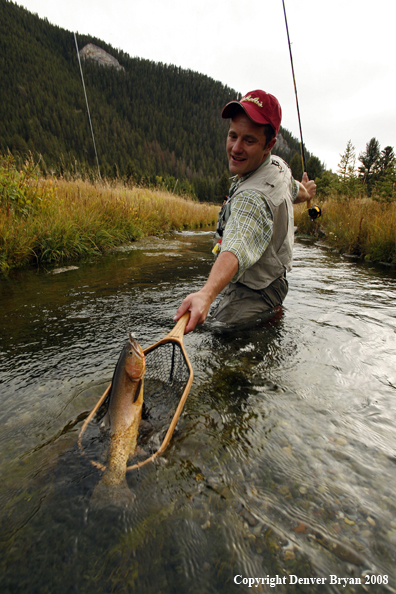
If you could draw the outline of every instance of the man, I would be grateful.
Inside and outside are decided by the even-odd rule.
[[[306,172],[301,183],[294,180],[287,164],[280,157],[271,157],[271,150],[275,144],[281,121],[281,108],[275,97],[261,90],[256,90],[247,94],[239,101],[232,101],[223,108],[222,117],[231,120],[226,145],[230,173],[234,176],[227,203],[221,209],[218,223],[219,253],[207,281],[202,289],[187,296],[179,308],[174,319],[178,320],[185,312],[190,311],[190,319],[186,328],[186,334],[205,321],[211,304],[220,292],[224,291],[224,296],[212,315],[216,320],[230,324],[244,322],[253,324],[267,315],[283,302],[288,290],[286,272],[291,270],[294,235],[293,203],[308,201],[316,194],[315,181],[309,181]]]

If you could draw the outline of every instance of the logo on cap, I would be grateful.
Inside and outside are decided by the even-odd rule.
[[[240,100],[240,103],[247,101],[254,103],[260,107],[262,108],[263,107],[263,103],[259,101],[259,99],[258,98],[254,98],[249,95],[247,95]]]

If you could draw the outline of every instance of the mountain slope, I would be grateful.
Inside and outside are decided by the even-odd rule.
[[[118,175],[131,177],[138,181],[173,176],[173,183],[177,178],[181,186],[193,187],[200,198],[213,199],[218,191],[218,181],[228,168],[224,151],[227,123],[220,118],[221,107],[228,101],[238,96],[236,92],[206,76],[192,71],[131,57],[92,37],[78,35],[79,50],[90,42],[106,51],[120,63],[121,69],[103,67],[89,59],[81,60],[102,176]],[[2,82],[0,108],[0,148],[20,152],[28,150],[42,155],[42,169],[64,173],[76,168],[80,171],[95,168],[95,158],[73,33],[56,26],[8,0],[0,0],[0,78]],[[289,161],[299,149],[298,142],[286,131],[281,131],[288,143],[275,152]]]

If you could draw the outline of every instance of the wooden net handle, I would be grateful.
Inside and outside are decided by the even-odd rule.
[[[168,334],[165,338],[166,339],[174,339],[178,340],[182,342],[183,340],[184,333],[185,329],[190,317],[190,312],[188,311],[180,318],[174,327]]]

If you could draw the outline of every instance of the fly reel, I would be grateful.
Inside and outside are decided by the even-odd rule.
[[[317,205],[315,205],[308,209],[308,214],[311,221],[313,221],[321,216],[321,208]]]

